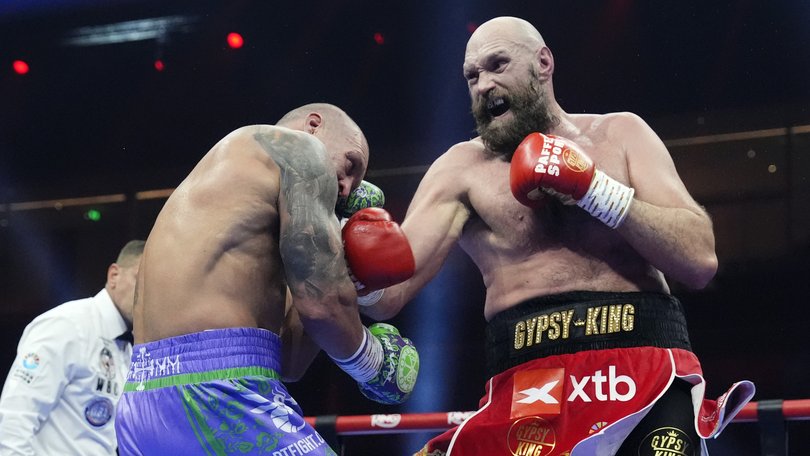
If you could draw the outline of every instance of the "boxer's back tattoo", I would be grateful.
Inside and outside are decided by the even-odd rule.
[[[324,289],[329,288],[345,274],[345,267],[342,261],[334,208],[337,197],[337,177],[328,165],[326,151],[316,141],[278,130],[271,130],[254,134],[254,138],[280,168],[280,198],[286,202],[285,207],[279,207],[281,222],[279,246],[290,288],[294,294],[303,293],[315,298],[322,297]]]

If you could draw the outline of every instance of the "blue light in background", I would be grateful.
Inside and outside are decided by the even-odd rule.
[[[407,334],[411,334],[419,350],[420,356],[420,371],[416,389],[410,399],[404,405],[403,413],[426,413],[456,411],[465,411],[476,406],[475,401],[463,406],[458,405],[458,396],[454,382],[458,380],[457,371],[464,368],[458,364],[462,360],[454,359],[450,352],[463,336],[459,324],[465,322],[462,316],[471,312],[480,314],[483,321],[483,308],[478,305],[479,299],[471,299],[468,283],[460,278],[471,273],[465,265],[469,260],[461,249],[456,247],[452,249],[444,266],[439,273],[408,306],[410,315],[416,320],[406,322]],[[418,450],[430,439],[438,433],[410,433],[407,438],[409,455]],[[466,410],[458,410],[459,406]]]
[[[92,6],[102,6],[108,8],[134,2],[139,0],[2,0],[0,3],[0,16],[10,16],[14,15],[21,16],[38,13],[54,13],[65,12],[77,8]]]
[[[462,73],[464,53],[470,34],[467,26],[471,13],[479,2],[473,1],[452,0],[432,3],[429,7],[431,20],[423,22],[424,46],[430,50],[424,70],[415,73],[416,97],[427,117],[423,134],[427,144],[425,162],[430,163],[451,146],[474,136],[469,97]],[[454,325],[447,322],[457,321],[458,310],[482,312],[482,309],[468,310],[466,291],[458,281],[458,268],[453,266],[455,254],[465,255],[455,248],[440,272],[408,306],[415,309],[416,321],[409,322],[409,331],[417,342],[420,354],[420,373],[416,391],[404,408],[406,413],[446,412],[452,403],[453,386],[448,380],[449,369],[458,369],[453,360],[449,360],[445,349],[458,337],[453,331]],[[404,453],[409,455],[418,450],[437,433],[413,433],[408,435]],[[430,109],[423,109],[428,102]],[[424,8],[419,14],[425,16]]]

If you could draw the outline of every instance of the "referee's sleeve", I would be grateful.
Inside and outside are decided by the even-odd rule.
[[[70,382],[75,358],[80,351],[79,331],[75,324],[68,319],[44,316],[36,319],[26,327],[18,345],[17,354],[0,395],[0,456],[11,455],[35,455],[30,443],[33,437],[58,402],[66,386]]]

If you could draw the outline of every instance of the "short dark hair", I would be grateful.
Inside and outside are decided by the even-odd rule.
[[[127,242],[121,250],[117,258],[116,263],[120,266],[130,266],[138,260],[143,253],[145,241],[141,240],[132,240]]]

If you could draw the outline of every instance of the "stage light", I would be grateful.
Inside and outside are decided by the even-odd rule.
[[[101,212],[95,209],[90,209],[84,213],[84,218],[91,221],[96,222],[100,220],[101,218]]]
[[[149,40],[165,40],[169,35],[179,33],[188,33],[194,30],[198,17],[194,16],[187,16],[178,15],[134,20],[116,23],[81,27],[68,32],[68,36],[63,40],[63,44],[71,46],[91,46]]]
[[[385,42],[385,38],[383,34],[379,32],[375,32],[373,37],[375,42],[379,45],[383,45]]]
[[[244,39],[240,34],[235,32],[232,32],[227,35],[227,42],[229,46],[233,49],[237,49],[242,47],[244,43]]]
[[[30,68],[29,67],[29,66],[25,61],[21,60],[15,60],[12,65],[13,69],[16,73],[20,75],[24,75],[28,73]]]
[[[156,71],[161,72],[165,69],[165,65],[163,61],[160,59],[156,59],[154,62],[154,67]]]

